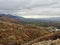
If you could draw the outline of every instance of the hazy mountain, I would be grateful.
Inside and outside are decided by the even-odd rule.
[[[55,17],[51,18],[48,18],[48,20],[55,21],[60,21],[60,17]]]
[[[60,19],[59,21],[60,17],[47,18],[40,18],[36,19],[32,18],[25,18],[20,16],[16,16],[11,14],[0,14],[0,20],[9,21],[18,23],[23,22],[53,22],[51,21],[56,22],[54,21],[58,22],[56,21],[60,22]]]
[[[17,16],[10,14],[0,14],[0,16],[6,16],[12,18],[22,18],[24,17],[18,16]]]
[[[9,14],[0,14],[0,21],[10,22],[15,23],[22,23],[23,21],[18,18],[24,18],[22,17],[16,16]]]
[[[53,22],[57,21],[60,22],[60,17],[53,17],[51,18],[38,18],[38,19],[26,18],[25,21],[29,21],[28,22],[30,21],[35,22],[48,22],[53,21]]]

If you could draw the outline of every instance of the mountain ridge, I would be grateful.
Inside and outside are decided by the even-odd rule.
[[[60,19],[59,21],[60,17],[56,17],[48,18],[36,18],[38,19],[30,18],[25,18],[21,16],[14,15],[10,14],[0,14],[0,17],[6,17],[4,18],[8,17],[8,19],[11,18],[12,19],[21,20],[23,22],[58,22],[56,21],[60,22]],[[17,20],[17,22],[18,22],[18,21]]]
[[[18,18],[22,18],[24,17],[20,17],[9,14],[0,14],[0,21],[3,21],[15,23],[22,23],[23,21]]]

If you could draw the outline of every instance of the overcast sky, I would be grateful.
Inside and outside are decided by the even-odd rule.
[[[0,13],[7,13],[21,16],[28,18],[46,18],[55,17],[59,17],[60,15],[60,0],[0,0]]]

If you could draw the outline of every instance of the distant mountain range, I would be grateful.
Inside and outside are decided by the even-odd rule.
[[[31,22],[60,22],[60,17],[53,17],[51,18],[37,18],[39,19],[27,18],[23,19],[24,21]]]
[[[18,18],[22,18],[23,17],[16,16],[9,14],[0,14],[0,21],[10,22],[15,23],[22,23],[23,21]]]
[[[60,17],[55,17],[51,18],[47,18],[47,20],[56,21],[60,21]]]
[[[18,18],[16,19],[22,18],[24,17],[18,16],[17,16],[9,14],[0,14],[0,16],[4,16],[12,18]]]
[[[9,14],[0,14],[0,20],[6,21],[9,22],[14,22],[18,23],[25,22],[52,22],[50,21],[56,22],[54,21],[59,22],[60,22],[60,17],[47,18],[40,18],[36,19],[32,18],[25,18],[20,16],[16,16]]]

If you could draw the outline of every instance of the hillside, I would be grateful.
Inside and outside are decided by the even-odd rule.
[[[43,36],[50,33],[51,32],[47,31],[48,29],[43,27],[31,26],[29,26],[21,24],[22,25],[18,24],[12,23],[0,21],[0,43],[4,44],[5,45],[11,45],[9,44],[14,45],[16,45],[25,43],[37,38],[38,37]],[[43,32],[43,33],[42,34],[42,32]]]
[[[18,16],[14,16],[10,14],[0,14],[0,20],[2,21],[14,23],[23,23],[23,21],[19,19],[19,17]],[[22,18],[21,16],[20,18]]]
[[[55,27],[53,26],[56,25],[58,24],[59,26],[58,22],[57,24],[54,23],[54,25],[53,24],[53,22],[51,27],[49,22],[48,24],[43,22],[43,24],[41,24],[41,22],[39,27],[39,23],[34,24],[36,23],[32,24],[34,23],[29,23],[22,21],[22,17],[18,18],[20,17],[15,16],[8,14],[10,15],[0,14],[0,44],[3,45],[31,45],[35,43],[37,43],[41,41],[47,40],[51,39],[49,40],[57,40],[55,39],[60,38],[60,32],[58,33],[56,33],[49,30],[51,30]],[[43,26],[42,27],[42,25],[43,25]],[[45,26],[44,27],[44,25],[45,25]],[[48,26],[47,27],[47,25],[48,25]],[[50,27],[49,28],[49,26],[50,26]]]
[[[32,44],[33,45],[60,45],[60,39],[55,39],[57,40],[52,40],[44,41]]]

